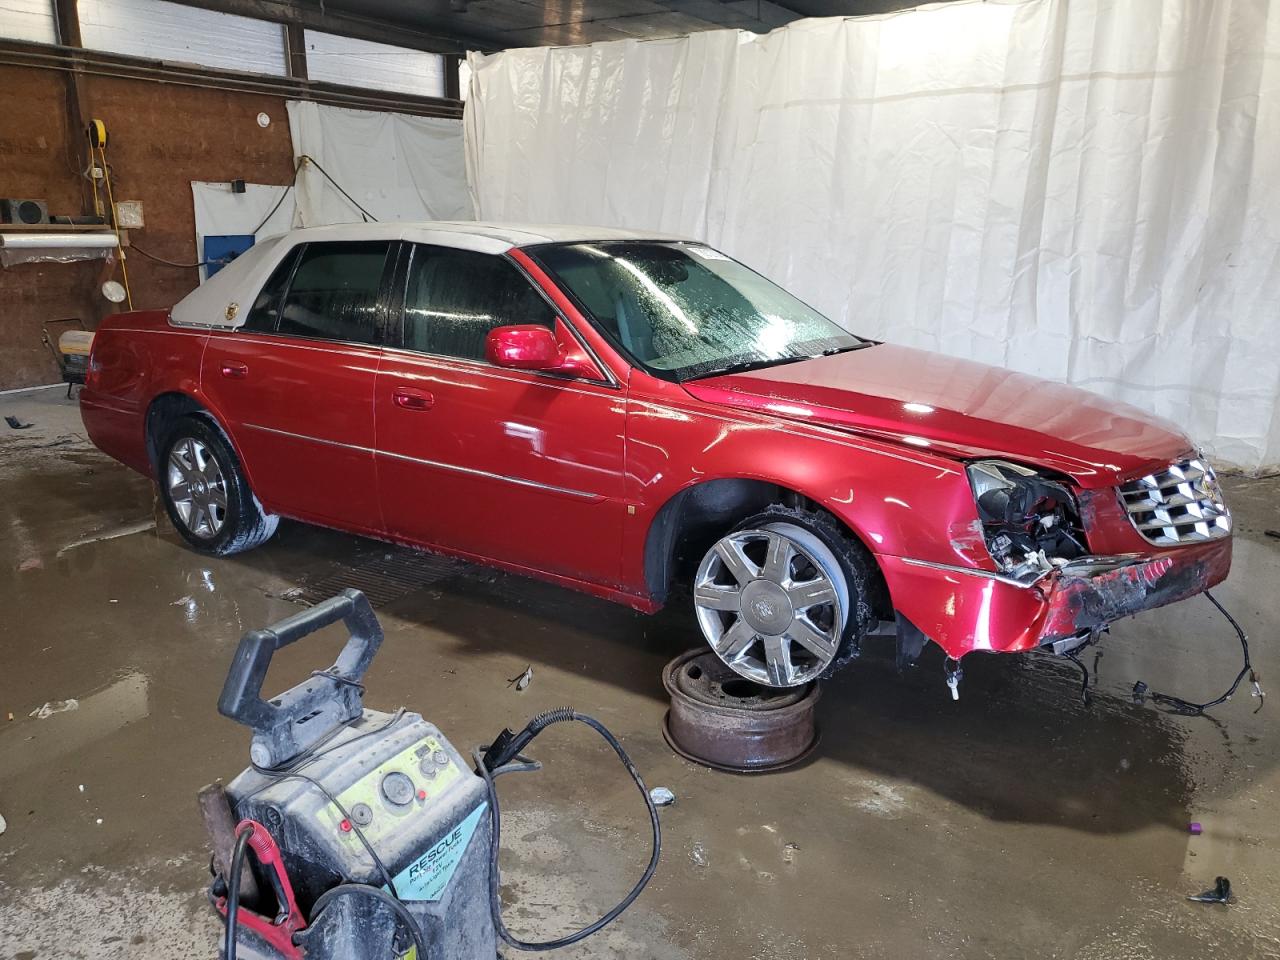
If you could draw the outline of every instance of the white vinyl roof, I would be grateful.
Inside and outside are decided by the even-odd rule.
[[[685,240],[690,238],[661,234],[649,231],[638,231],[596,226],[570,225],[509,224],[501,223],[453,221],[411,224],[405,226],[420,227],[425,230],[454,232],[458,234],[489,238],[508,243],[508,248],[547,242],[565,243],[616,240]]]
[[[295,229],[283,235],[261,240],[177,303],[170,312],[173,325],[233,329],[244,324],[253,301],[279,262],[295,247],[301,243],[367,240],[399,240],[472,250],[492,254],[502,254],[515,247],[551,242],[583,242],[617,240],[679,240],[684,238],[604,227],[559,225],[506,224],[456,221],[452,222],[395,222],[357,223]]]

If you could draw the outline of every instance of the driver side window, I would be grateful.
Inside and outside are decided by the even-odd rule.
[[[444,247],[415,245],[407,276],[401,342],[404,348],[434,355],[484,361],[485,336],[495,327],[519,324],[536,324],[555,329],[556,312],[515,266],[500,256]]]

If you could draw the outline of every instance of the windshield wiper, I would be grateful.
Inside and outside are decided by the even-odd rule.
[[[774,366],[806,360],[814,359],[814,357],[806,355],[768,359],[758,359],[738,362],[697,374],[685,379],[694,380],[717,376],[741,373]]]
[[[819,354],[807,355],[803,354],[778,358],[745,360],[691,376],[685,379],[694,380],[717,376],[735,374],[790,363],[819,358],[862,349],[876,345],[878,341],[862,340],[857,343],[847,346],[827,348]]]
[[[876,341],[865,340],[853,345],[838,347],[832,347],[822,351],[822,356],[831,356],[846,352],[855,351],[876,345]]]

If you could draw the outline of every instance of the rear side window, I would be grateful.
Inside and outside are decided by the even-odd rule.
[[[279,309],[277,331],[282,334],[363,343],[380,342],[378,315],[379,292],[391,242],[387,241],[309,243],[302,251]]]
[[[295,248],[284,258],[273,272],[252,305],[242,329],[248,331],[274,333],[278,324],[282,297],[302,248]]]
[[[556,312],[517,268],[500,256],[450,248],[416,245],[406,283],[402,344],[405,348],[436,355],[483,361],[485,339],[490,330],[503,325],[534,324],[555,328]]]

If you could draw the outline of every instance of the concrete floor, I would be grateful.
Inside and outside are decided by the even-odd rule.
[[[672,755],[662,740],[661,665],[697,640],[678,609],[653,618],[526,580],[460,567],[437,567],[426,585],[380,609],[387,640],[368,680],[368,705],[419,710],[463,746],[543,709],[568,703],[596,715],[619,734],[650,785],[668,785],[680,799],[662,812],[666,845],[657,878],[636,905],[605,933],[561,956],[684,958],[1009,957],[1149,958],[1280,957],[1279,701],[1258,714],[1247,690],[1208,718],[1187,719],[1129,702],[1134,679],[1189,696],[1216,696],[1239,666],[1235,638],[1203,598],[1119,624],[1105,644],[1098,695],[1091,709],[1078,703],[1074,669],[1042,658],[970,657],[960,703],[948,699],[936,649],[900,678],[880,647],[824,688],[820,711],[824,740],[813,759],[793,771],[748,779],[702,769]],[[51,390],[0,397],[0,411],[37,424],[26,432],[0,427],[0,811],[9,823],[0,843],[0,958],[213,957],[217,927],[203,898],[208,859],[193,797],[200,785],[245,766],[248,736],[214,710],[227,664],[241,633],[298,610],[289,591],[343,578],[367,561],[405,553],[356,538],[286,523],[265,549],[221,561],[192,554],[155,515],[150,484],[87,445],[75,406]],[[641,806],[612,757],[583,733],[549,733],[535,744],[545,772],[504,782],[508,923],[530,937],[547,937],[589,919],[623,893],[641,868],[647,843]],[[1234,573],[1218,594],[1249,631],[1261,676],[1280,677],[1280,541],[1262,534],[1280,526],[1280,479],[1228,482],[1238,521]],[[281,689],[332,658],[338,638],[287,649],[267,685]],[[1238,897],[1229,907],[1186,902],[1224,873]],[[72,697],[79,708],[38,719],[30,711]],[[531,663],[534,682],[521,694],[507,684]],[[1188,836],[1189,820],[1204,824],[1203,836]]]

